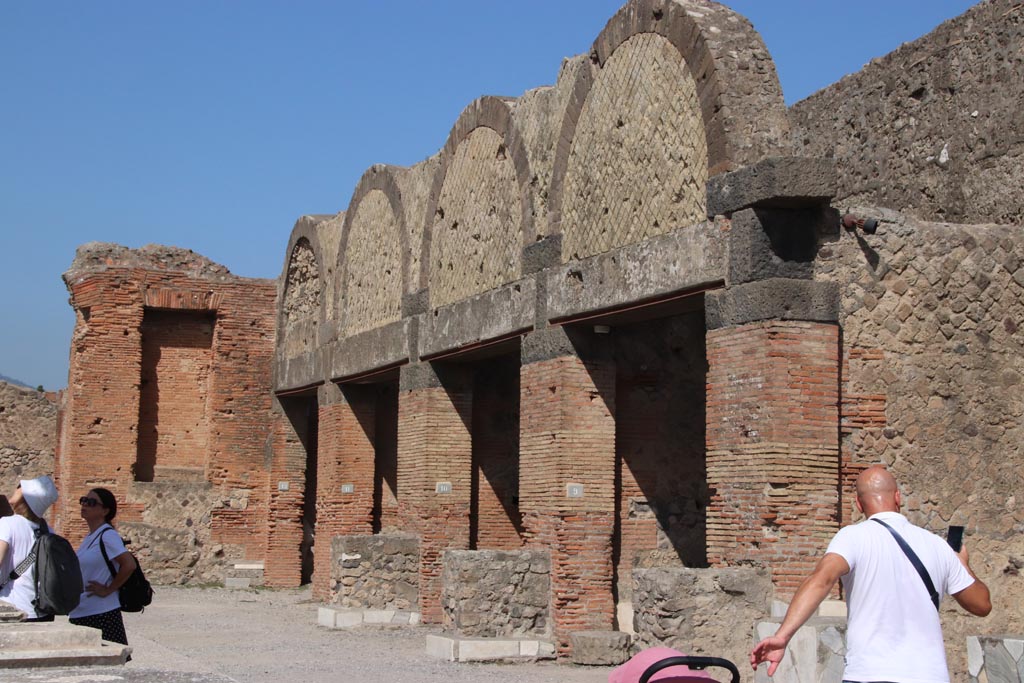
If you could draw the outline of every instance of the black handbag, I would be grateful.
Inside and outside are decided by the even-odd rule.
[[[146,606],[151,605],[153,594],[152,587],[144,575],[141,565],[136,557],[132,555],[136,562],[136,567],[125,583],[119,589],[119,600],[122,612],[142,612]],[[117,572],[105,549],[102,538],[103,533],[110,529],[101,532],[99,539],[101,553],[113,578]]]

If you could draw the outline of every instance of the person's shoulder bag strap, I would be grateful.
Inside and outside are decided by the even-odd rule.
[[[24,574],[34,563],[37,557],[39,542],[39,537],[43,534],[48,532],[48,528],[45,526],[45,522],[41,520],[40,525],[34,532],[36,539],[30,552],[22,561],[19,565],[12,570],[7,580],[14,581]],[[7,584],[6,580],[0,586]]]
[[[107,528],[102,530],[98,537],[99,544],[101,553],[106,564],[113,578],[116,577],[117,573],[112,562],[109,558],[102,539],[104,532],[115,529],[107,525]]]
[[[891,526],[877,518],[872,518],[872,521],[876,522],[886,528],[894,538],[915,569],[922,580],[936,609],[939,610],[939,603],[940,599],[929,574],[921,561],[917,555],[902,537]]]

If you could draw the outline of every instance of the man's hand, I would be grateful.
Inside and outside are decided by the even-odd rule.
[[[776,634],[761,641],[752,651],[750,659],[752,667],[756,669],[761,662],[769,662],[768,675],[773,675],[782,659],[789,641],[800,627],[811,617],[839,579],[850,571],[848,563],[842,556],[835,553],[826,553],[818,563],[813,573],[804,580],[791,601],[785,617]]]
[[[756,645],[751,653],[750,660],[752,668],[756,670],[759,665],[764,662],[769,662],[769,666],[766,673],[770,676],[773,676],[784,656],[788,641],[781,637],[777,636],[773,636],[764,639]]]

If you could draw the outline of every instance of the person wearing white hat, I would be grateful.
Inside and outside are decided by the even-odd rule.
[[[31,567],[12,581],[11,576],[15,568],[31,553],[41,521],[49,507],[58,499],[58,492],[51,477],[46,475],[22,481],[8,500],[15,514],[0,518],[0,584],[0,599],[12,604],[27,615],[27,621],[53,621],[53,615],[37,614],[33,602],[35,598],[35,587],[34,574]]]

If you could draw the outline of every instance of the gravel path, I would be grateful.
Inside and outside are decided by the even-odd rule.
[[[458,683],[606,683],[610,668],[581,667],[546,662],[530,664],[457,664],[426,658],[424,645],[425,627],[390,630],[329,630],[316,626],[316,604],[310,600],[309,590],[238,590],[159,587],[154,605],[142,614],[125,614],[126,630],[134,651],[133,660],[125,668],[126,679],[155,680],[159,676],[146,677],[146,671],[158,670],[225,676],[244,683],[285,683],[298,680],[304,683],[380,683],[434,681]]]

